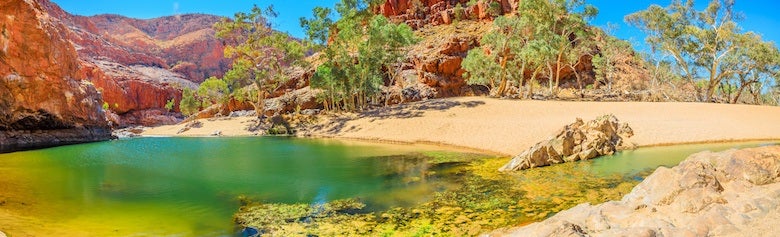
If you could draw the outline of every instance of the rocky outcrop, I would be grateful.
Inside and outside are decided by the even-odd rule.
[[[223,57],[224,46],[215,36],[215,32],[212,26],[222,18],[218,16],[201,14],[187,14],[183,15],[162,17],[146,20],[136,19],[115,15],[100,15],[88,17],[97,30],[96,34],[111,35],[111,40],[127,47],[130,51],[141,52],[148,55],[152,55],[162,61],[169,67],[162,67],[181,74],[189,80],[196,82],[201,82],[211,76],[221,77],[228,68],[231,61]]]
[[[230,60],[223,57],[224,46],[214,35],[213,24],[219,21],[220,17],[211,15],[193,14],[165,17],[146,20],[136,19],[115,15],[100,15],[88,17],[69,14],[48,0],[35,0],[52,19],[66,26],[61,34],[73,44],[80,60],[80,73],[91,81],[102,92],[110,110],[117,113],[120,117],[119,125],[131,125],[139,121],[145,121],[142,125],[151,126],[170,123],[174,117],[153,116],[149,118],[137,118],[138,115],[155,114],[157,110],[163,109],[167,101],[173,99],[176,103],[180,100],[182,88],[192,88],[209,76],[221,76],[230,64]]]
[[[394,85],[398,88],[389,88],[387,95],[389,103],[417,101],[424,99],[471,95],[480,95],[485,93],[481,89],[469,87],[463,77],[464,71],[460,65],[470,50],[479,46],[479,41],[483,35],[489,31],[491,23],[477,20],[490,20],[495,16],[485,14],[485,7],[493,1],[480,1],[468,7],[468,0],[388,0],[377,8],[376,12],[385,16],[396,22],[402,22],[417,30],[417,34],[422,41],[410,48],[405,65],[400,74],[405,82]],[[470,21],[460,24],[450,24],[459,19]],[[502,10],[499,14],[511,11],[513,7],[509,6],[506,10]]]
[[[512,12],[516,9],[518,0],[484,0],[474,1],[471,5],[469,0],[387,0],[374,11],[383,15],[396,22],[403,22],[415,29],[421,28],[425,26],[435,26],[445,24],[449,24],[457,20],[492,20],[494,17]]]
[[[718,153],[706,152],[694,154],[674,168],[660,167],[619,201],[613,201],[598,205],[582,204],[566,211],[561,212],[547,220],[510,231],[508,236],[776,236],[775,225],[780,217],[780,146],[736,150],[731,150]]]
[[[0,152],[5,151],[83,142],[106,140],[110,138],[110,133],[105,115],[101,108],[102,98],[94,86],[79,73],[79,62],[76,50],[67,37],[68,27],[50,16],[37,1],[5,1],[0,4],[0,61],[0,145]]]
[[[568,162],[591,159],[604,155],[609,155],[614,153],[618,148],[622,147],[624,140],[634,135],[632,130],[627,123],[620,123],[614,115],[605,115],[585,123],[582,119],[578,118],[574,123],[567,125],[554,136],[544,141],[538,143],[514,158],[499,170],[502,171],[514,171]]]
[[[481,94],[469,87],[463,77],[464,71],[460,64],[466,56],[469,50],[479,46],[479,40],[490,28],[491,24],[487,22],[473,22],[469,24],[446,25],[418,30],[418,35],[423,36],[421,42],[411,47],[408,54],[408,59],[412,67],[402,71],[401,75],[412,80],[406,83],[405,87],[421,84],[430,88],[435,92],[431,98],[437,98],[470,95]],[[406,101],[414,101],[413,97]]]
[[[265,100],[264,114],[268,117],[309,109],[322,109],[322,105],[317,100],[317,94],[319,93],[317,89],[311,89],[309,86],[301,89],[295,90],[278,97]]]

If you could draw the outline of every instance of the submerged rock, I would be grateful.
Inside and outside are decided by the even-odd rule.
[[[499,170],[502,171],[515,171],[561,163],[574,161],[591,159],[599,156],[612,154],[618,149],[622,147],[625,139],[633,136],[633,130],[625,123],[620,123],[614,115],[605,115],[585,123],[579,117],[574,123],[567,125],[554,136],[544,141],[538,143],[514,158]]]
[[[661,167],[636,187],[620,201],[613,201],[598,205],[582,204],[568,210],[561,212],[547,220],[510,231],[508,236],[774,236],[773,228],[780,216],[780,146],[775,146],[738,150],[731,150],[718,153],[704,152],[692,155],[675,168]]]

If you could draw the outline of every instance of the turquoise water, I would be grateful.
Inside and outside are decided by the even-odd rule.
[[[232,216],[240,204],[239,197],[268,202],[295,203],[312,203],[345,198],[358,197],[377,208],[410,205],[424,201],[434,193],[452,185],[447,179],[425,179],[425,173],[438,168],[428,165],[423,157],[429,153],[438,158],[456,153],[439,152],[440,148],[396,145],[382,145],[306,139],[253,137],[249,138],[143,138],[77,145],[0,155],[0,209],[25,218],[5,217],[0,211],[0,230],[11,234],[36,236],[56,229],[73,236],[233,236],[237,233],[232,222]],[[733,147],[756,146],[765,143],[730,143],[644,148],[577,164],[581,168],[595,174],[630,173],[662,166],[672,166],[692,153],[703,150],[721,150]]]
[[[666,146],[649,147],[626,151],[619,152],[613,155],[601,157],[590,161],[592,172],[600,174],[612,174],[616,173],[627,174],[637,173],[649,169],[654,169],[660,166],[672,167],[678,164],[692,154],[704,151],[722,151],[734,148],[745,148],[780,144],[780,142],[755,141],[757,142],[737,142],[723,143],[701,144],[693,144]]]
[[[406,197],[402,193],[433,193],[437,187],[430,182],[408,182],[410,176],[419,176],[421,169],[413,169],[420,161],[412,158],[425,148],[404,146],[351,144],[329,141],[282,138],[141,138],[70,146],[0,155],[0,167],[7,171],[6,175],[19,175],[15,180],[26,183],[30,195],[40,200],[35,210],[47,220],[60,223],[69,222],[98,233],[139,233],[153,235],[181,234],[185,235],[230,235],[234,233],[231,217],[239,205],[238,196],[244,196],[253,200],[288,203],[305,202],[316,202],[353,197],[360,197],[378,202],[376,206],[393,206],[416,202],[419,197]],[[383,196],[397,197],[389,200]]]

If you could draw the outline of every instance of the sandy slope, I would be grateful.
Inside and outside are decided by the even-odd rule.
[[[178,133],[181,129],[185,127],[185,124],[162,126],[151,128],[147,130],[142,134],[145,136],[210,136],[218,130],[224,136],[251,136],[256,133],[246,130],[254,121],[255,117],[236,117],[234,118],[225,118],[205,119],[201,119],[202,127],[196,128],[192,128],[182,133]]]
[[[360,114],[326,118],[303,135],[370,140],[444,144],[471,148],[509,155],[515,155],[554,133],[564,125],[572,122],[578,117],[589,120],[601,115],[610,113],[614,114],[622,121],[627,121],[637,134],[630,140],[640,146],[711,141],[766,139],[780,139],[780,107],[694,103],[595,102],[528,101],[504,100],[479,97],[464,97],[426,101],[381,109]],[[248,132],[240,132],[247,125],[245,120],[204,122],[204,128],[180,135],[207,135],[220,129],[226,135],[252,135]],[[157,128],[148,131],[143,135],[174,135],[182,125]]]

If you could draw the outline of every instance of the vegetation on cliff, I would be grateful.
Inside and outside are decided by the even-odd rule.
[[[490,86],[492,95],[502,97],[506,95],[509,81],[513,81],[519,87],[528,85],[529,93],[525,93],[525,98],[530,98],[533,93],[533,82],[538,77],[546,77],[551,95],[557,90],[562,78],[562,70],[569,67],[577,78],[577,86],[581,89],[583,84],[577,71],[578,66],[581,62],[581,56],[592,50],[592,46],[587,44],[590,34],[587,19],[596,15],[597,11],[594,7],[587,5],[582,1],[559,1],[529,0],[520,2],[515,16],[500,16],[494,21],[492,30],[481,39],[482,48],[472,49],[462,63],[467,72],[469,83]],[[582,12],[574,12],[580,8]],[[526,76],[529,71],[530,77]]]
[[[290,94],[305,87],[317,101],[295,98],[307,103],[303,109],[318,108],[337,111],[358,111],[370,107],[440,97],[487,94],[498,97],[537,99],[585,100],[692,101],[775,104],[780,101],[780,54],[773,43],[765,41],[756,33],[742,31],[737,23],[741,16],[733,8],[733,1],[714,0],[702,11],[696,11],[690,1],[675,1],[666,8],[655,5],[626,17],[627,22],[647,32],[652,52],[636,52],[629,42],[611,36],[612,26],[601,29],[588,23],[599,11],[584,1],[558,1],[536,0],[503,2],[494,0],[445,2],[342,0],[334,8],[316,7],[309,18],[301,18],[300,22],[307,35],[306,39],[298,40],[272,29],[267,22],[278,14],[271,9],[254,8],[250,13],[237,13],[234,19],[224,19],[215,26],[218,37],[226,44],[225,55],[233,60],[232,66],[221,79],[229,89],[219,100],[196,92],[192,95],[203,110],[213,103],[252,103],[260,116],[291,112],[296,105],[283,104],[271,109],[263,100]]]
[[[406,24],[397,24],[390,22],[385,16],[369,14],[367,7],[371,4],[363,1],[345,1],[336,4],[336,9],[341,19],[334,23],[320,8],[314,10],[315,19],[301,19],[302,25],[309,30],[308,39],[322,44],[326,31],[312,29],[328,29],[336,34],[327,34],[330,40],[320,56],[324,61],[317,69],[311,80],[312,87],[324,90],[321,100],[325,103],[325,109],[354,111],[366,108],[370,102],[376,104],[384,86],[390,83],[395,83],[399,72],[399,64],[404,55],[403,47],[413,44],[417,40],[413,34],[412,29]]]

